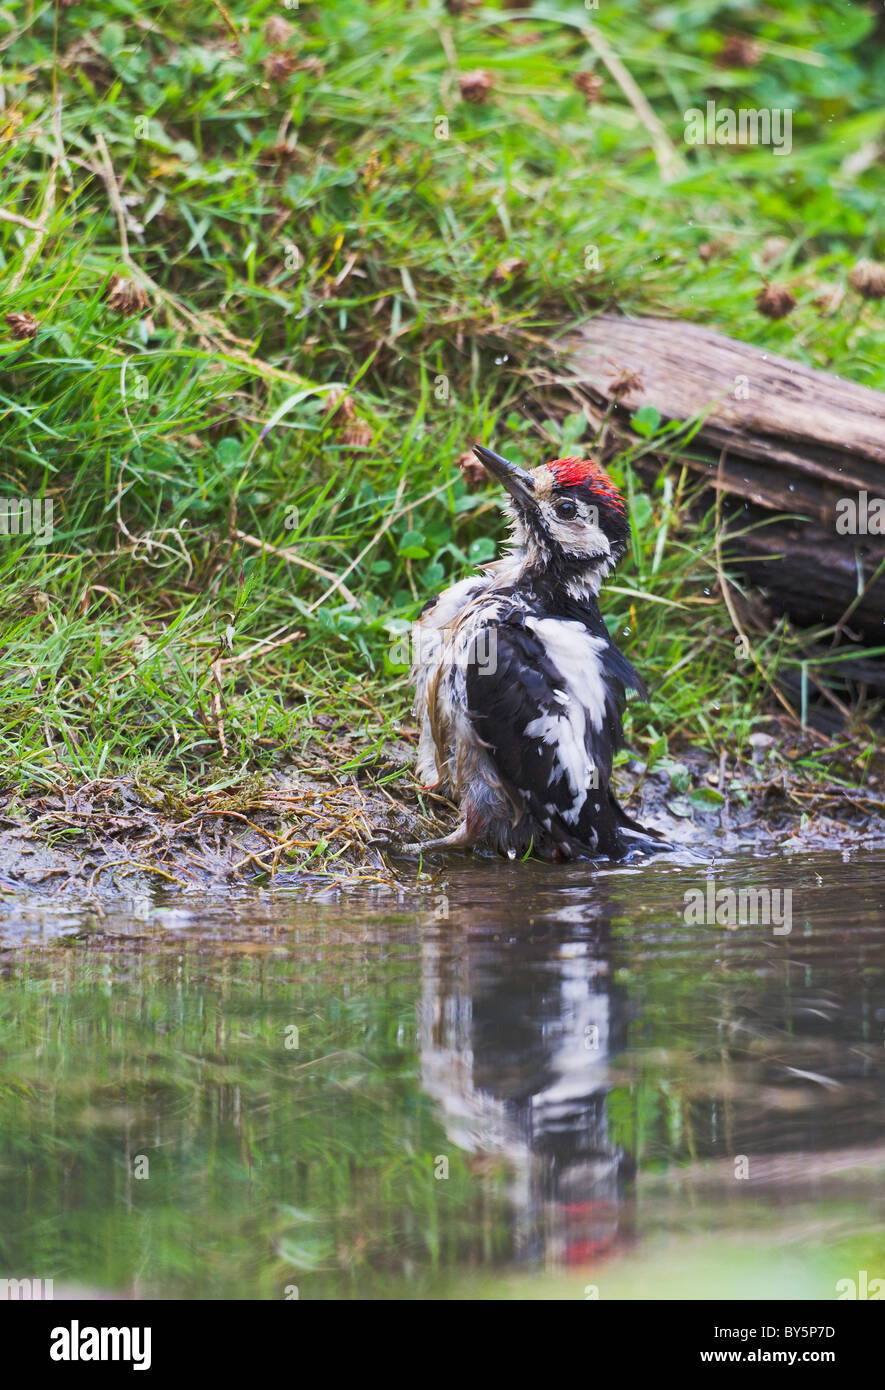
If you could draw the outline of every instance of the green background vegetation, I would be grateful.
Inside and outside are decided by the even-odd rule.
[[[873,7],[850,3],[622,3],[538,5],[526,10],[338,0],[287,10],[281,3],[165,4],[120,0],[57,6],[29,1],[14,10],[1,42],[0,206],[45,227],[45,234],[0,220],[0,467],[3,495],[53,498],[56,530],[51,545],[0,539],[3,675],[0,684],[0,765],[21,789],[132,771],[187,784],[235,780],[309,737],[318,712],[358,723],[369,757],[407,708],[406,677],[390,660],[391,643],[431,592],[491,555],[503,529],[493,492],[468,493],[455,462],[476,437],[531,464],[575,446],[580,421],[539,419],[529,375],[556,329],[602,307],[686,316],[873,386],[885,385],[882,312],[846,284],[857,258],[883,255],[882,52]],[[634,544],[603,606],[610,626],[655,690],[653,709],[634,713],[633,742],[658,757],[677,736],[740,747],[768,695],[753,666],[735,662],[733,632],[716,586],[712,524],[690,522],[679,468],[646,493],[625,459],[616,471],[634,499]],[[705,102],[793,109],[793,152],[683,145],[684,110]],[[679,176],[665,184],[647,131],[581,31],[595,24],[651,103],[681,163]],[[799,304],[779,323],[759,317],[754,300],[766,277],[790,286]],[[482,67],[492,80],[484,103],[462,101],[457,77]],[[742,33],[759,45],[744,67],[722,64],[723,45]],[[242,540],[240,532],[343,579],[352,601],[320,573]],[[114,276],[141,283],[150,303],[126,310]],[[604,79],[599,101],[588,104],[573,77],[591,70]],[[36,338],[14,338],[4,315],[34,315]],[[778,257],[765,267],[759,253],[770,236],[785,238]],[[787,641],[778,628],[765,655],[774,664]],[[598,247],[599,269],[587,269],[587,247]],[[224,749],[212,700],[222,700]]]

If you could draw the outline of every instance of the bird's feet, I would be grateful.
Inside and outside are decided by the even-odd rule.
[[[463,821],[447,836],[421,843],[406,844],[400,846],[400,853],[412,855],[421,855],[435,851],[464,850],[472,848],[478,841],[478,836],[468,825],[467,821]]]

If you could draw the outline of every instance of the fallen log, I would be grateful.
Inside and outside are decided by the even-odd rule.
[[[654,407],[664,421],[702,422],[680,460],[722,493],[724,519],[738,520],[741,537],[732,550],[734,565],[762,594],[769,612],[787,614],[798,626],[835,628],[837,637],[885,647],[885,394],[684,321],[599,315],[558,340],[560,369],[545,376],[548,385],[580,402],[617,448],[640,437],[630,430],[630,416],[643,406]],[[885,663],[866,660],[857,678],[885,689]],[[659,470],[663,460],[651,454],[637,467]]]

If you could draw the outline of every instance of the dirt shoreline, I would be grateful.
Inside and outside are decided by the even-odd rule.
[[[398,891],[420,887],[418,859],[397,855],[396,845],[426,839],[455,823],[455,808],[419,788],[408,773],[414,752],[407,742],[394,742],[370,764],[342,770],[319,745],[309,747],[313,762],[283,766],[262,776],[247,776],[237,785],[180,796],[144,779],[103,779],[26,797],[8,795],[0,806],[0,914],[24,900],[41,900],[45,905],[94,904],[99,916],[128,900],[166,890],[189,892],[257,887],[382,885]],[[748,763],[730,765],[699,750],[686,750],[677,764],[647,772],[635,761],[617,770],[616,785],[631,813],[678,845],[709,858],[750,846],[760,853],[778,850],[871,846],[885,844],[885,803],[872,776],[862,788],[810,782],[783,757],[783,745],[774,740]],[[419,865],[423,875],[440,873],[453,857],[436,854]]]

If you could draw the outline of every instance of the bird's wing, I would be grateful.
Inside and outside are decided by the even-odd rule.
[[[548,646],[516,616],[483,627],[475,650],[468,653],[466,684],[468,714],[502,780],[556,845],[610,854],[620,848],[616,804],[607,791],[613,755],[620,727],[616,690],[604,679],[598,639],[580,631],[578,623],[563,624],[562,641],[571,644],[569,667],[582,670],[588,688],[586,701],[571,694],[561,667],[566,664],[560,644],[557,663]]]

